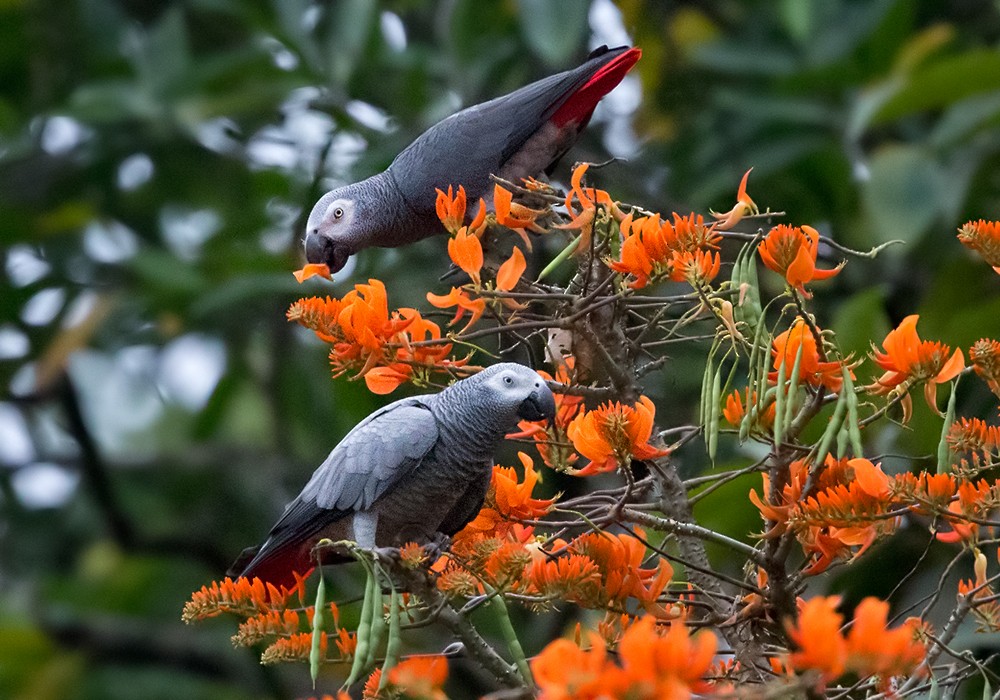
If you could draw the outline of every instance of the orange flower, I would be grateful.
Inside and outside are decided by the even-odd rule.
[[[436,189],[437,194],[436,203],[436,214],[450,234],[456,234],[463,228],[477,236],[481,235],[486,213],[485,202],[480,198],[478,212],[473,221],[466,228],[464,224],[467,206],[466,193],[463,186],[459,186],[457,195],[454,191],[451,185],[446,193],[440,189]]]
[[[720,253],[708,251],[698,250],[694,252],[686,251],[673,253],[671,261],[672,272],[670,278],[675,281],[686,281],[693,287],[707,286],[719,274],[721,263]]]
[[[554,226],[559,229],[580,229],[580,240],[575,252],[579,253],[589,248],[598,205],[605,206],[612,215],[619,220],[623,218],[623,214],[606,191],[594,188],[588,188],[584,189],[581,185],[583,177],[589,167],[590,163],[581,163],[574,170],[571,179],[571,188],[565,199],[565,206],[572,220],[565,224]],[[575,198],[581,207],[581,211],[578,215],[572,205]]]
[[[916,504],[912,508],[916,511],[925,513],[929,511],[936,513],[946,508],[957,492],[958,484],[954,475],[949,473],[935,474],[921,473],[917,475],[906,473],[899,474],[893,477],[892,489],[895,496],[903,498]]]
[[[376,395],[386,395],[392,392],[412,377],[412,369],[409,365],[402,363],[396,363],[388,366],[374,367],[365,373],[364,377],[367,388]]]
[[[817,575],[839,559],[859,556],[879,538],[891,534],[898,525],[898,520],[887,515],[899,505],[890,497],[897,491],[896,486],[877,466],[865,459],[837,460],[828,454],[822,469],[811,468],[805,460],[795,460],[789,466],[788,476],[780,494],[772,502],[770,478],[762,474],[764,500],[753,490],[749,498],[772,527],[765,537],[777,536],[789,530],[794,532],[807,558],[803,575]],[[817,474],[811,496],[804,498],[804,491],[812,470]]]
[[[716,225],[719,230],[729,230],[734,226],[744,217],[751,214],[755,215],[759,211],[757,206],[747,193],[746,189],[749,175],[753,168],[749,168],[742,178],[739,187],[737,197],[737,201],[733,208],[727,212],[721,213],[711,213],[719,220]]]
[[[925,397],[929,406],[937,413],[936,390],[938,384],[949,382],[964,369],[964,356],[959,348],[949,357],[950,347],[935,341],[922,341],[917,334],[916,327],[919,315],[910,315],[905,318],[896,329],[892,330],[882,342],[884,353],[874,348],[874,360],[886,371],[875,383],[867,388],[878,394],[888,393],[897,387],[899,392],[905,394],[912,383],[925,382]]]
[[[958,238],[961,243],[980,254],[987,264],[991,265],[996,272],[1000,275],[1000,221],[986,221],[982,219],[976,221],[969,221],[959,229]]]
[[[292,272],[299,284],[314,276],[320,276],[326,279],[332,279],[328,264],[322,263],[316,264],[314,263],[308,263],[299,270]]]
[[[362,694],[362,700],[379,700],[380,696],[379,689],[381,685],[381,676],[382,672],[381,668],[376,668],[369,676],[365,683]]]
[[[845,638],[840,628],[844,617],[835,611],[841,599],[837,596],[815,598],[800,603],[798,623],[788,625],[789,634],[798,649],[789,655],[790,664],[798,671],[819,670],[821,686],[849,671],[856,674],[861,680],[878,675],[882,691],[888,690],[892,676],[910,675],[918,669],[926,657],[926,646],[918,640],[919,622],[909,620],[896,629],[887,629],[889,604],[874,597],[864,598],[856,609],[850,631]]]
[[[607,693],[608,676],[607,669],[611,663],[607,656],[605,644],[597,634],[590,633],[591,650],[585,650],[568,639],[557,639],[551,642],[531,662],[531,671],[540,692],[538,700],[570,700],[606,697],[616,697]]]
[[[627,467],[632,459],[652,459],[666,455],[669,451],[655,448],[649,444],[655,413],[655,406],[647,397],[641,396],[638,403],[631,407],[616,403],[607,403],[595,410],[582,413],[572,420],[567,429],[567,435],[579,453],[591,460],[587,466],[572,473],[579,475],[589,475],[614,470],[617,466]]]
[[[737,427],[742,423],[745,413],[745,404],[756,405],[757,395],[754,391],[747,397],[749,389],[745,389],[741,397],[740,390],[734,390],[726,396],[725,405],[722,410],[723,416],[730,425]],[[776,414],[776,408],[774,402],[770,402],[764,410],[763,419],[758,421],[764,429],[769,430],[773,425]]]
[[[466,526],[457,538],[467,531],[485,537],[505,537],[511,532],[516,521],[537,519],[548,512],[556,499],[537,499],[532,497],[533,489],[538,482],[539,476],[530,457],[522,452],[518,452],[524,471],[524,481],[519,481],[515,468],[494,465],[491,481],[483,506],[476,518]]]
[[[816,387],[823,386],[833,392],[839,392],[843,383],[842,362],[822,362],[819,355],[816,338],[809,327],[801,317],[797,317],[789,329],[774,339],[772,351],[774,372],[769,373],[768,379],[772,382],[777,382],[780,365],[784,362],[786,376],[790,376],[801,346],[801,358],[799,364],[799,380]]]
[[[210,586],[203,586],[199,591],[192,594],[191,600],[186,603],[181,618],[188,623],[225,613],[232,613],[245,616],[249,616],[284,608],[289,598],[293,593],[297,593],[300,599],[304,596],[305,582],[313,569],[309,569],[304,576],[294,572],[296,584],[290,588],[283,586],[279,588],[258,578],[248,579],[240,577],[235,580],[226,577],[221,583],[214,581]]]
[[[447,193],[440,189],[436,189],[436,210],[438,218],[450,233],[456,233],[464,224],[466,205],[466,193],[463,186],[459,185],[457,196],[453,191],[453,187],[449,185]]]
[[[919,630],[919,622],[910,620],[894,630],[888,629],[889,604],[874,597],[865,597],[855,609],[853,624],[846,638],[848,650],[847,669],[862,678],[879,676],[880,686],[883,691],[889,690],[891,677],[912,674],[926,658],[926,646],[916,638]]]
[[[718,248],[721,235],[716,232],[717,224],[714,222],[706,227],[703,215],[691,213],[684,218],[674,211],[672,224],[665,221],[661,229],[661,233],[667,246],[672,250],[682,252],[693,252],[710,248]]]
[[[399,663],[390,670],[388,677],[389,684],[410,697],[426,700],[448,700],[441,687],[447,679],[448,671],[448,664],[445,658],[438,656],[414,656]]]
[[[352,370],[364,377],[370,390],[382,394],[390,392],[407,380],[424,380],[429,369],[462,366],[467,360],[446,359],[452,348],[451,342],[441,342],[441,331],[438,325],[422,317],[414,308],[402,308],[389,313],[385,285],[373,278],[368,284],[358,284],[340,300],[328,297],[300,299],[289,308],[287,317],[314,331],[320,339],[332,345],[330,360],[336,377]],[[466,298],[459,298],[454,301],[475,313],[479,305]],[[433,297],[429,300],[447,304],[452,297]],[[465,309],[459,308],[459,318]]]
[[[532,251],[532,245],[525,229],[529,229],[539,234],[546,230],[536,223],[536,219],[547,211],[545,210],[536,210],[514,201],[512,193],[497,183],[494,188],[494,210],[497,223],[513,230],[520,236],[528,250]]]
[[[285,610],[270,610],[249,618],[240,624],[237,632],[232,638],[233,646],[252,646],[268,638],[283,635],[287,636],[299,632],[300,620],[298,612],[287,609]]]
[[[1000,341],[983,338],[973,344],[969,351],[969,359],[977,375],[982,378],[996,395],[1000,397]]]
[[[592,607],[624,607],[625,598],[633,597],[651,612],[658,610],[655,602],[673,577],[673,570],[666,558],[661,558],[656,568],[648,569],[640,567],[646,556],[646,547],[638,538],[626,533],[615,535],[603,532],[582,534],[570,543],[569,548],[588,558],[596,564],[602,572],[600,588],[595,599],[580,601]]]
[[[453,326],[464,316],[465,312],[470,312],[470,319],[462,329],[463,332],[478,321],[485,311],[486,303],[485,299],[472,299],[463,289],[452,287],[449,295],[436,295],[429,292],[425,295],[429,303],[435,307],[443,309],[452,307],[456,307],[456,313],[448,325]]]
[[[630,275],[636,278],[627,285],[633,289],[639,289],[646,286],[654,269],[652,260],[643,241],[639,235],[626,236],[623,242],[619,254],[620,260],[608,262],[609,267],[617,272]],[[625,229],[625,221],[621,227]],[[632,216],[631,212],[627,218]]]
[[[463,228],[450,238],[448,244],[448,253],[454,264],[468,274],[477,288],[480,284],[480,275],[483,262],[483,252],[481,242],[477,236],[469,233],[468,228]]]
[[[628,285],[635,290],[647,285],[651,278],[668,273],[675,281],[693,280],[711,281],[718,272],[718,255],[714,257],[705,249],[717,247],[720,238],[712,225],[705,227],[703,217],[692,214],[685,218],[673,212],[673,223],[660,220],[660,216],[635,217],[633,211],[621,220],[620,231],[624,238],[618,260],[608,260],[610,269],[636,278]]]
[[[564,599],[569,602],[596,601],[601,583],[601,572],[596,563],[588,557],[576,554],[570,554],[553,559],[543,555],[535,559],[529,568],[526,577],[532,588],[540,594]]]
[[[281,637],[265,649],[261,657],[261,664],[268,665],[283,662],[297,662],[308,661],[312,645],[312,632],[300,632],[287,637]],[[328,641],[326,632],[322,632],[320,643],[321,657],[325,658]]]
[[[804,284],[816,280],[823,280],[835,276],[843,268],[843,263],[830,270],[821,270],[816,268],[819,237],[818,232],[810,226],[792,227],[783,224],[773,227],[759,245],[758,250],[762,260],[768,268],[784,276],[788,284],[808,298],[812,296],[804,289]]]
[[[629,627],[623,635],[618,649],[628,685],[626,692],[618,697],[663,698],[688,698],[692,692],[704,692],[709,689],[702,679],[711,667],[717,644],[715,636],[706,629],[691,636],[685,624],[676,620],[669,625],[665,634],[661,633],[652,617],[646,616]]]
[[[992,426],[977,418],[968,419],[963,417],[956,420],[950,427],[947,437],[947,441],[952,450],[959,452],[990,452],[1000,447],[1000,426]]]
[[[847,643],[840,630],[844,617],[836,611],[841,599],[837,596],[813,598],[800,604],[797,623],[787,625],[789,636],[797,649],[788,656],[791,666],[797,670],[814,670],[819,672],[822,685],[841,676],[845,671],[847,660]]]
[[[607,654],[604,640],[596,633],[589,634],[591,648],[587,651],[565,638],[550,642],[532,662],[532,672],[540,691],[540,700],[566,700],[608,698],[628,698],[632,700],[683,700],[693,694],[707,691],[710,687],[701,679],[709,671],[716,649],[716,639],[710,632],[704,631],[691,635],[684,623],[674,622],[664,631],[657,626],[653,618],[647,616],[630,625],[622,636],[618,649],[621,666],[617,665]]]

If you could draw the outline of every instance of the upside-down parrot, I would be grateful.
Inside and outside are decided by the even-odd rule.
[[[330,273],[341,270],[351,255],[367,247],[398,247],[444,231],[435,213],[435,188],[462,185],[471,201],[487,195],[491,174],[512,181],[549,172],[580,136],[600,100],[618,84],[641,56],[640,48],[626,46],[609,49],[604,46],[592,52],[588,60],[576,68],[544,78],[504,96],[462,110],[429,128],[395,158],[386,170],[363,181],[332,190],[321,197],[309,214],[305,239],[307,262],[328,265]]]
[[[247,549],[231,567],[229,575],[260,578],[275,584],[292,584],[294,570],[302,574],[313,567],[312,549],[319,539],[351,540],[363,548],[397,546],[411,540],[432,541],[437,533],[451,536],[473,519],[482,507],[490,483],[495,450],[519,419],[536,420],[554,418],[555,400],[544,379],[532,369],[515,363],[498,363],[437,393],[401,399],[371,414],[349,432],[314,473],[297,498],[289,504],[260,549]]]

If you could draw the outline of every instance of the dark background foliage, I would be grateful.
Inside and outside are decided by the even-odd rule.
[[[1000,16],[994,3],[972,0],[881,0],[660,2],[655,0],[546,1],[193,0],[156,3],[134,0],[3,0],[0,4],[0,234],[4,259],[0,307],[0,696],[18,698],[278,697],[307,692],[305,668],[264,669],[253,653],[231,649],[227,621],[184,628],[178,614],[189,592],[221,574],[240,548],[257,541],[337,439],[381,401],[357,382],[329,380],[324,347],[284,321],[284,309],[299,295],[331,292],[319,282],[299,288],[289,273],[299,266],[302,219],[321,190],[380,171],[417,133],[451,112],[576,63],[597,43],[634,41],[645,51],[634,78],[604,105],[570,159],[627,158],[592,172],[595,183],[622,199],[658,211],[728,209],[741,173],[753,165],[749,192],[760,203],[861,250],[895,238],[905,241],[871,261],[856,262],[818,294],[820,316],[859,357],[906,313],[921,313],[921,334],[962,346],[1000,331],[997,279],[955,242],[954,229],[968,218],[1000,218]],[[367,251],[333,288],[335,295],[373,275],[387,282],[393,306],[418,305],[448,265],[440,238],[400,251]],[[705,349],[683,349],[647,384],[665,427],[691,420]],[[760,526],[742,482],[698,506],[701,522],[745,539]],[[931,455],[939,425],[920,407],[908,432],[890,423],[868,441],[880,452]],[[837,589],[887,592],[884,570],[850,569],[832,581]],[[530,654],[572,620],[571,610],[524,631]],[[968,414],[989,411],[989,395],[970,390],[960,396]],[[686,474],[710,468],[696,449],[680,460]],[[441,640],[425,632],[411,637],[412,648],[440,649]],[[337,572],[344,600],[355,593],[349,573]],[[718,466],[745,463],[746,457],[730,449]],[[459,684],[472,678],[457,663]]]

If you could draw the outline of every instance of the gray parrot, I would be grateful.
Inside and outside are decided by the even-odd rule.
[[[398,247],[444,231],[435,214],[435,189],[463,184],[470,202],[488,194],[491,173],[511,181],[551,171],[586,126],[599,100],[616,86],[641,56],[641,50],[634,47],[602,48],[595,50],[586,62],[576,68],[544,78],[504,96],[465,109],[432,126],[396,157],[386,170],[363,181],[332,190],[318,199],[308,219],[304,246],[308,263],[325,263],[331,272],[339,272],[351,255],[367,247]]]
[[[478,514],[490,485],[494,452],[519,419],[537,420],[554,418],[555,398],[542,377],[529,367],[513,363],[498,363],[437,393],[401,399],[371,414],[347,434],[312,476],[298,497],[289,504],[260,549],[247,549],[233,565],[228,575],[260,578],[275,584],[293,583],[292,571],[303,573],[313,566],[311,551],[318,539],[352,540],[364,548],[399,545],[411,540],[426,541],[439,532],[450,536],[462,528]]]

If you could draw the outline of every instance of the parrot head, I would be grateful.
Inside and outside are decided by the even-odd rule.
[[[315,204],[308,218],[306,234],[304,242],[307,262],[315,264],[327,264],[331,273],[339,272],[358,247],[355,241],[356,199],[352,185],[328,192]]]
[[[499,363],[488,368],[478,375],[494,396],[498,397],[500,403],[507,407],[511,407],[518,418],[533,421],[553,418],[556,410],[555,399],[545,380],[531,368],[515,363]]]

